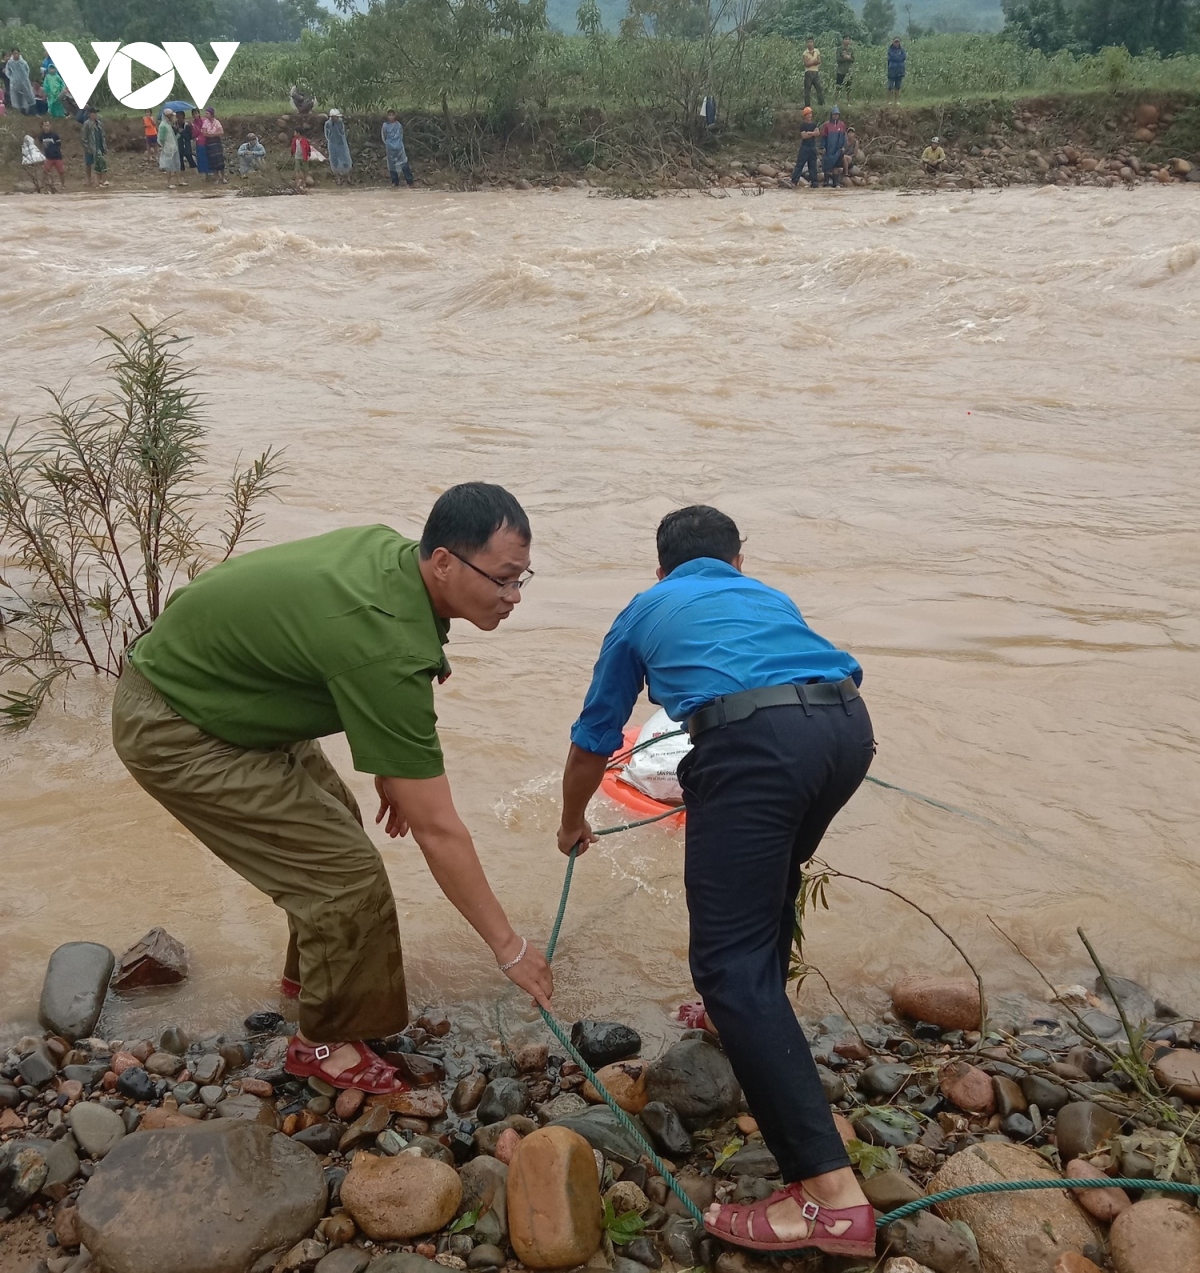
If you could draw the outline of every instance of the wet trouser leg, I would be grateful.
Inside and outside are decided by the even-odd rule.
[[[874,751],[871,721],[861,698],[847,705],[761,708],[747,719],[702,733],[678,771],[687,809],[685,881],[690,920],[690,961],[693,978],[760,1129],[787,1182],[809,1178],[849,1165],[810,1051],[787,993],[787,973],[802,865],[813,855],[832,819],[864,779]]]
[[[137,782],[218,857],[286,911],[291,938],[285,974],[302,984],[298,1023],[313,1043],[386,1037],[407,1025],[408,1008],[395,902],[381,857],[362,827],[356,802],[314,741],[277,748],[246,749],[216,738],[182,718],[133,666],[125,666],[113,705],[113,743],[120,757]]]

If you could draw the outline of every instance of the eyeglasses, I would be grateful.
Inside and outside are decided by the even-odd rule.
[[[506,581],[498,579],[477,567],[463,556],[453,550],[447,549],[454,557],[487,580],[497,586],[501,594],[516,588],[518,592],[534,577],[535,573],[532,569],[525,571],[518,579]]]

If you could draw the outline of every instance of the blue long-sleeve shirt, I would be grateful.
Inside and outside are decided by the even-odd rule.
[[[887,54],[887,73],[889,78],[894,79],[904,78],[906,71],[906,50],[902,47],[889,46]]]
[[[842,680],[849,676],[861,684],[862,670],[854,658],[811,630],[789,596],[743,574],[730,564],[709,557],[689,561],[633,600],[617,617],[603,642],[583,708],[571,731],[572,742],[588,752],[609,756],[623,743],[623,728],[644,685],[651,701],[664,707],[672,718],[681,722],[703,705],[723,695],[774,685]]]

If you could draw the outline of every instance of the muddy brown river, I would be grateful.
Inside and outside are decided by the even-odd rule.
[[[1111,967],[1183,1007],[1200,1005],[1200,656],[1200,530],[1200,203],[1183,189],[1030,190],[924,197],[869,192],[620,201],[586,194],[353,193],[346,197],[246,199],[122,195],[0,200],[0,394],[5,424],[43,409],[42,385],[96,388],[97,327],[175,316],[201,368],[215,473],[269,445],[286,447],[290,473],[259,538],[266,543],[377,520],[415,534],[438,491],[473,477],[510,486],[532,515],[536,577],[514,617],[493,635],[456,624],[449,650],[456,674],[439,692],[441,730],[455,792],[493,882],[520,930],[544,939],[558,898],[564,862],[553,846],[557,774],[600,640],[616,610],[652,580],[654,525],[673,506],[712,501],[739,521],[749,570],[791,594],[814,626],[859,657],[880,745],[874,775],[971,812],[970,819],[867,785],[836,822],[822,852],[834,866],[904,892],[956,933],[998,995],[1038,992],[1036,978],[988,925],[993,916],[1058,984],[1091,976],[1074,928],[1081,924]],[[82,679],[24,735],[0,738],[0,1030],[13,1035],[32,1022],[45,959],[60,941],[94,938],[119,951],[158,923],[188,944],[193,972],[183,987],[112,1005],[102,1028],[124,1038],[168,1022],[218,1029],[271,1002],[287,935],[282,915],[196,843],[128,779],[107,741],[108,689]],[[651,828],[607,839],[579,865],[557,966],[559,1013],[625,1018],[655,1037],[688,987],[681,833]],[[853,1011],[880,1009],[897,974],[961,967],[940,934],[893,896],[841,881],[812,925],[810,955]],[[437,891],[415,846],[378,840],[399,898],[413,1003],[462,1003],[486,1021],[502,982],[486,950]],[[338,737],[328,747],[365,804],[371,787]],[[621,821],[621,809],[598,801],[596,823]],[[810,982],[804,1011],[828,1004]]]

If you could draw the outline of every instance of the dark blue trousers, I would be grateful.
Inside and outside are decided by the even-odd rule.
[[[862,782],[874,754],[873,728],[862,698],[845,705],[761,707],[749,718],[701,733],[678,769],[686,807],[685,887],[690,917],[691,974],[764,1138],[788,1183],[850,1165],[808,1046],[787,993],[787,976],[802,865],[813,855],[832,820]]]
[[[817,154],[815,148],[809,150],[802,146],[798,153],[796,164],[793,171],[791,179],[793,185],[798,184],[807,169],[809,182],[814,188],[819,184]]]

